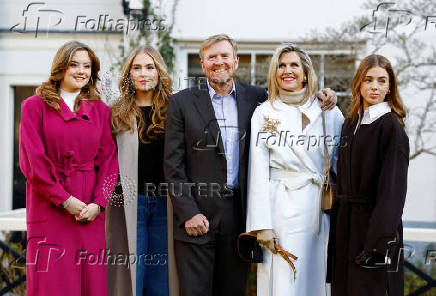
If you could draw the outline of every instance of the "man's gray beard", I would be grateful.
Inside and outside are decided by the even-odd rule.
[[[227,84],[231,81],[232,81],[233,77],[229,77],[224,81],[220,81],[220,80],[216,78],[212,78],[210,79],[212,83],[219,85],[219,86],[223,86]]]

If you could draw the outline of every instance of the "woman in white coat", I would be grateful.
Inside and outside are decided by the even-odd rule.
[[[308,54],[295,45],[287,45],[277,49],[272,58],[269,70],[268,85],[269,91],[268,100],[256,108],[252,118],[248,188],[248,202],[247,231],[257,233],[257,239],[264,247],[264,263],[258,264],[257,279],[257,295],[316,296],[329,294],[329,289],[326,285],[327,249],[329,230],[329,217],[321,211],[321,191],[323,182],[324,150],[324,143],[322,119],[322,110],[319,102],[314,95],[317,85],[317,78]],[[337,147],[340,143],[340,136],[343,117],[339,109],[336,107],[325,112],[326,138],[330,163],[334,168],[336,161]],[[298,257],[294,263],[297,271],[295,279],[290,265],[276,253],[274,246],[275,239],[282,248]]]

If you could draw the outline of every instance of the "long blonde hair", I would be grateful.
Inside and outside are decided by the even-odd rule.
[[[271,102],[276,99],[279,95],[279,87],[276,78],[276,72],[278,68],[280,58],[284,53],[295,52],[299,57],[303,66],[303,70],[307,78],[307,82],[303,82],[303,85],[306,89],[304,96],[304,100],[310,97],[316,92],[317,86],[317,77],[310,58],[308,54],[302,49],[296,45],[292,44],[286,44],[276,49],[274,54],[271,59],[268,76],[268,100]]]
[[[100,64],[99,60],[92,49],[89,48],[86,44],[76,41],[69,41],[59,48],[53,60],[49,78],[48,81],[44,82],[37,88],[35,93],[49,106],[53,107],[55,110],[60,111],[60,99],[59,90],[62,79],[63,80],[66,71],[70,65],[72,58],[77,51],[82,50],[87,51],[91,62],[91,75],[87,84],[81,90],[75,101],[74,110],[77,110],[79,105],[80,100],[84,99],[91,100],[100,100],[100,94],[96,87],[96,84],[99,79],[98,73],[100,69]]]
[[[135,57],[141,53],[145,53],[152,58],[158,72],[158,85],[153,89],[152,106],[152,124],[150,124],[146,131],[147,138],[151,140],[156,139],[164,132],[169,98],[171,95],[171,80],[168,74],[166,65],[160,53],[150,45],[136,47],[128,57],[122,69],[119,83],[120,97],[112,107],[112,116],[111,120],[113,133],[115,136],[121,132],[128,130],[134,132],[135,128],[133,119],[135,116],[138,123],[138,134],[142,143],[149,143],[143,137],[145,123],[140,108],[136,105],[135,96],[136,90],[130,77],[131,66]]]

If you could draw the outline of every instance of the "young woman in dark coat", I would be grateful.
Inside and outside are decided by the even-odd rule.
[[[409,159],[409,141],[404,129],[403,119],[406,114],[398,92],[396,78],[390,63],[385,57],[378,55],[371,55],[363,59],[352,81],[352,100],[347,118],[343,126],[337,166],[338,174],[338,190],[333,207],[329,250],[332,269],[332,296],[368,296],[403,295],[404,286],[403,273],[403,236],[401,219],[407,190],[407,175]]]

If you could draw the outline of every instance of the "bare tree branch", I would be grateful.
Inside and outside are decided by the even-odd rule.
[[[345,42],[351,44],[365,41],[371,53],[378,53],[388,49],[394,53],[389,58],[394,67],[400,92],[414,92],[414,97],[419,98],[424,103],[418,107],[408,108],[408,118],[406,122],[407,131],[411,141],[411,149],[410,160],[424,154],[436,156],[436,106],[435,90],[436,86],[436,51],[435,47],[421,38],[425,28],[427,16],[436,12],[436,0],[400,0],[390,3],[384,3],[377,0],[367,0],[362,7],[368,9],[367,15],[345,23],[339,29],[328,28],[321,32],[311,32],[307,38],[311,40],[334,43],[340,45]],[[385,28],[386,32],[375,30],[376,23],[381,29]],[[409,22],[403,21],[409,17]]]

